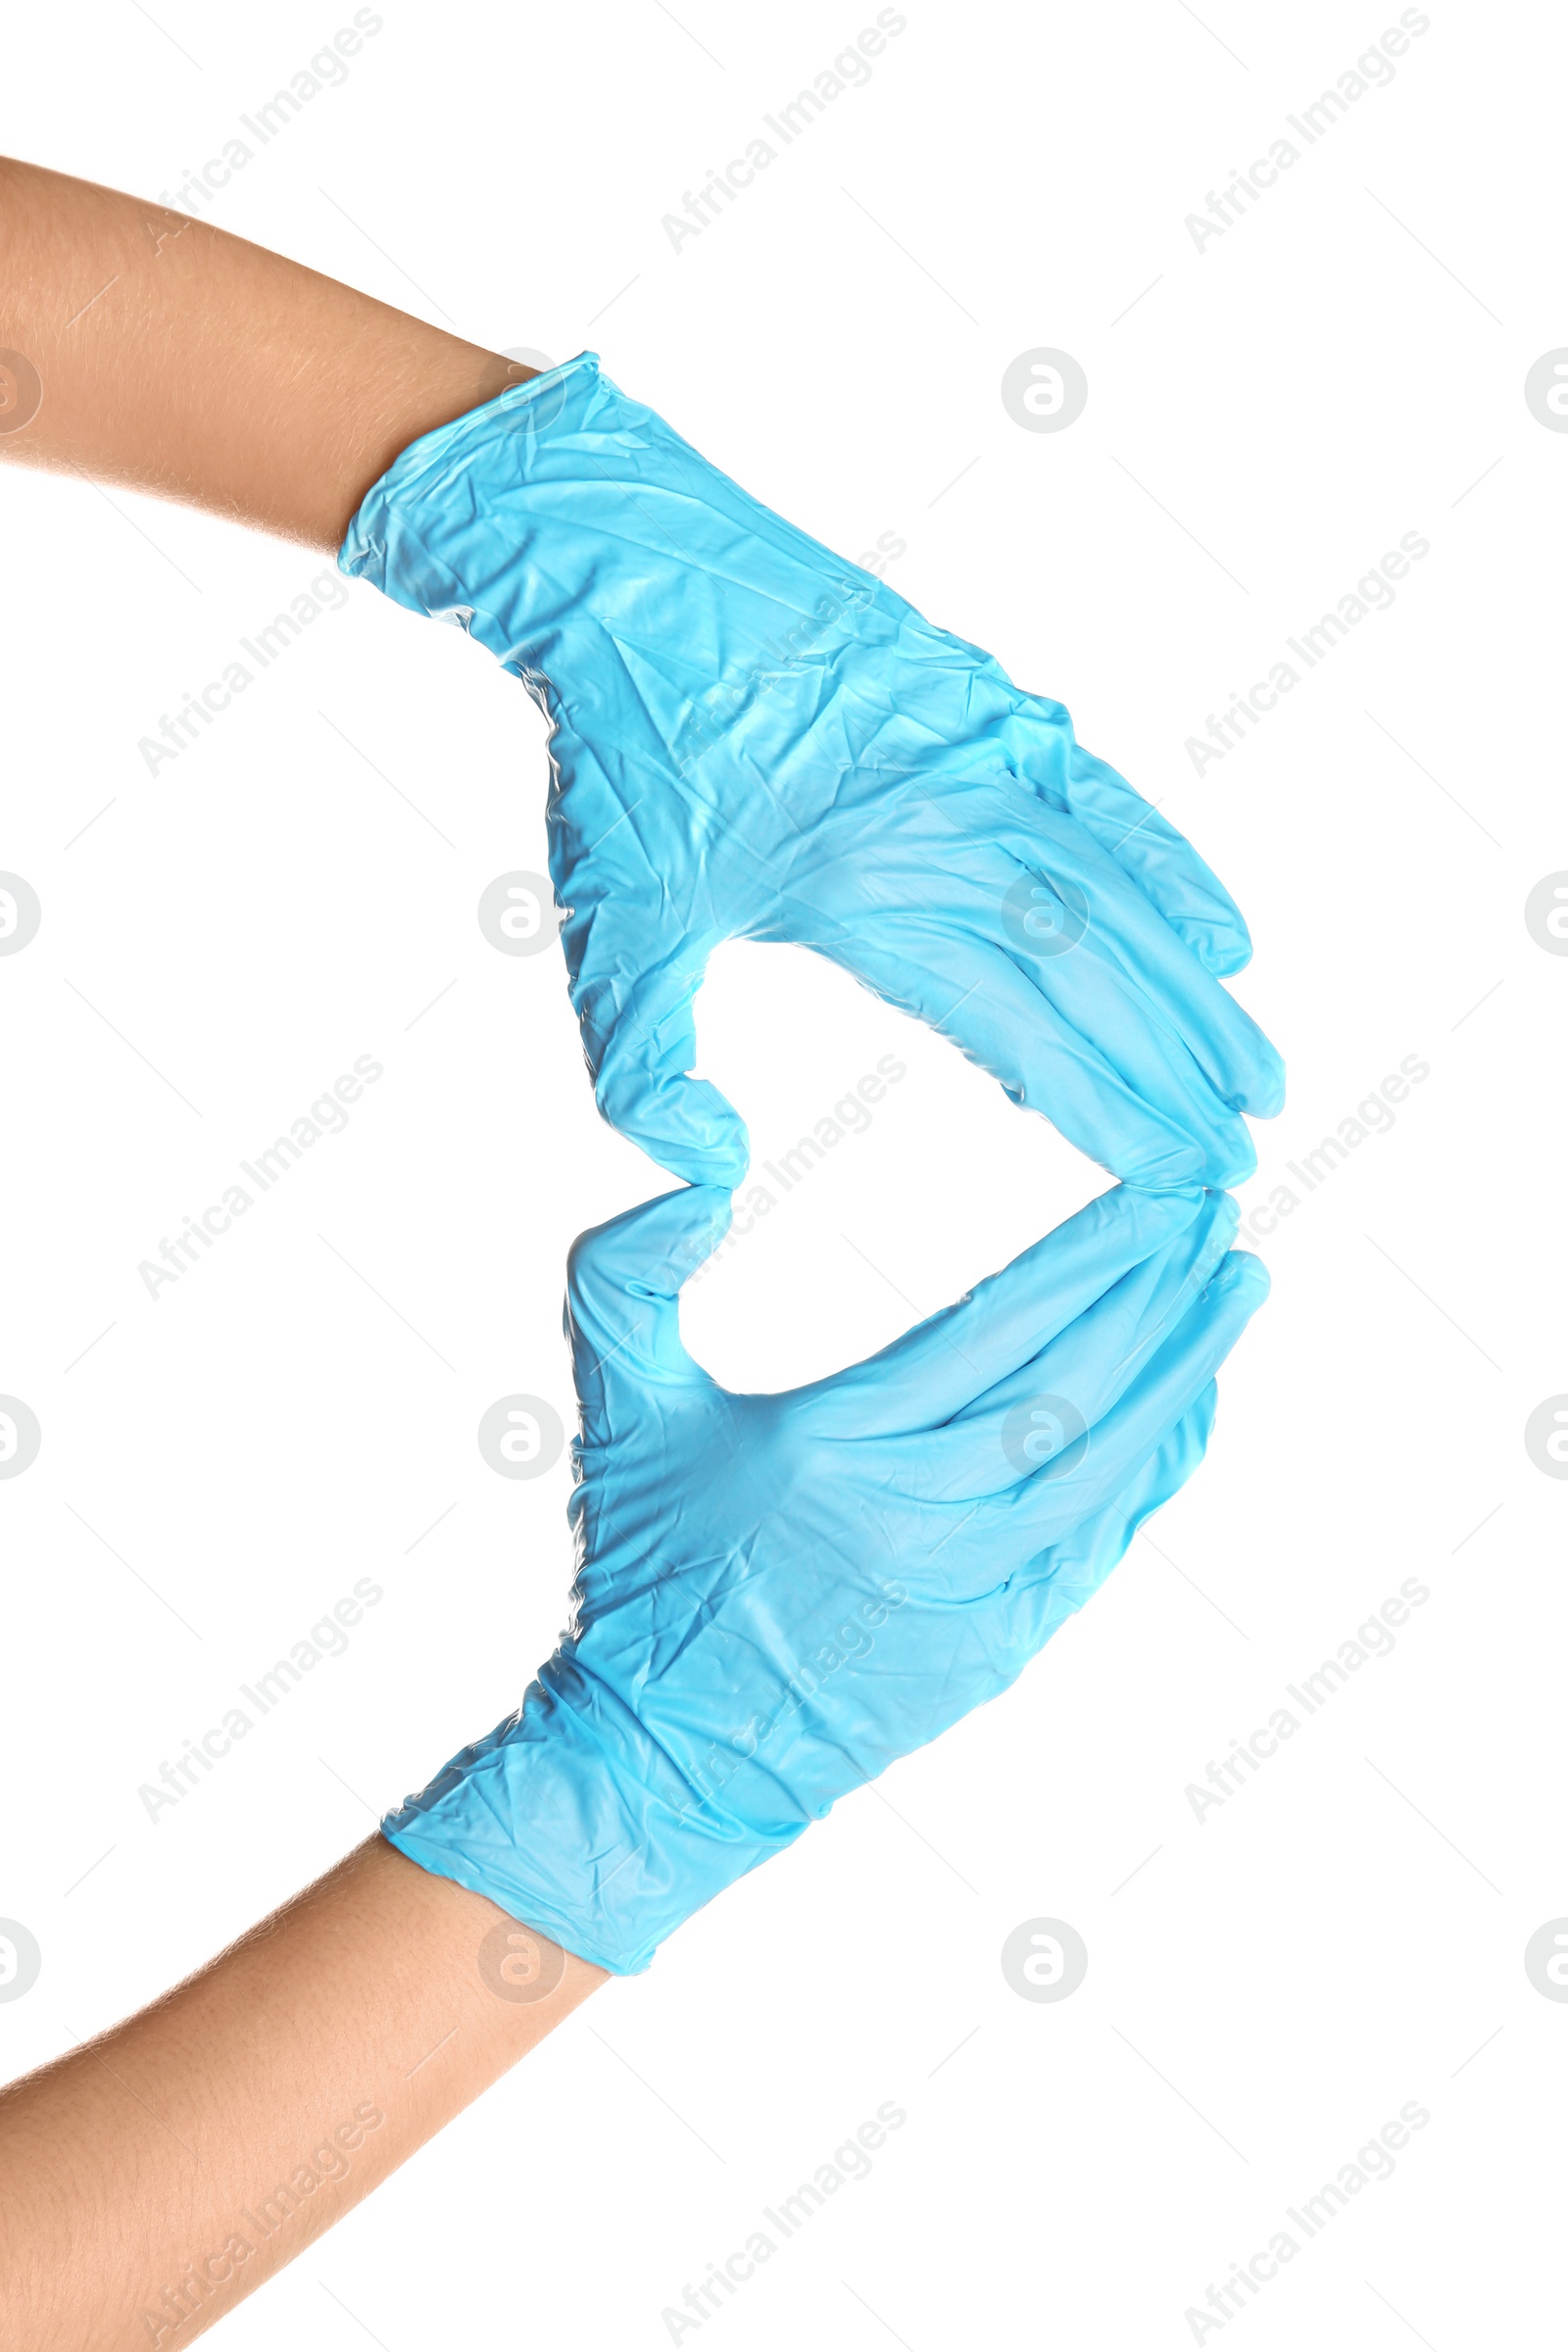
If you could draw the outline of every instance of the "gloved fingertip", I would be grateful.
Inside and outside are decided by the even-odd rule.
[[[1286,1073],[1283,1058],[1270,1047],[1260,1059],[1257,1073],[1248,1089],[1242,1106],[1250,1116],[1268,1118],[1276,1117],[1284,1107],[1286,1097]]]
[[[1247,968],[1253,955],[1252,941],[1239,917],[1235,924],[1207,924],[1183,931],[1184,940],[1206,971],[1215,978],[1229,978]]]
[[[617,1396],[630,1396],[634,1413],[650,1383],[685,1383],[700,1378],[681,1340],[678,1302],[682,1289],[712,1254],[728,1231],[732,1203],[725,1188],[697,1186],[662,1195],[579,1237],[569,1251],[565,1318],[581,1406],[598,1411]]]
[[[1124,1239],[1129,1254],[1139,1261],[1165,1248],[1201,1217],[1213,1195],[1200,1182],[1175,1188],[1148,1188],[1124,1182],[1090,1205],[1092,1211],[1119,1241]]]
[[[567,1252],[568,1295],[574,1305],[606,1290],[673,1296],[692,1270],[716,1249],[730,1223],[731,1195],[723,1186],[690,1185],[652,1199],[578,1236]]]
[[[695,1183],[651,1204],[659,1213],[649,1219],[644,1239],[659,1251],[656,1262],[646,1263],[635,1279],[634,1288],[648,1296],[673,1298],[701,1265],[714,1253],[729,1232],[733,1210],[731,1190],[727,1185]]]
[[[633,1089],[621,1074],[613,1084],[601,1083],[595,1095],[602,1117],[662,1167],[693,1186],[712,1185],[732,1190],[743,1181],[750,1163],[750,1142],[745,1122],[711,1083],[683,1073]]]
[[[1256,1151],[1248,1130],[1238,1116],[1227,1142],[1229,1147],[1222,1155],[1217,1147],[1207,1173],[1207,1182],[1215,1192],[1229,1194],[1254,1174],[1257,1166]]]
[[[1219,1383],[1212,1377],[1160,1444],[1134,1489],[1135,1501],[1130,1533],[1179,1491],[1204,1457],[1217,1411]]]
[[[641,1148],[664,1170],[681,1178],[690,1187],[715,1189],[730,1195],[744,1180],[750,1163],[749,1145],[744,1139],[739,1145],[705,1149],[683,1149],[638,1138]]]
[[[1111,1170],[1128,1190],[1148,1195],[1200,1196],[1206,1187],[1225,1189],[1224,1180],[1205,1164],[1204,1150],[1194,1140],[1175,1141],[1162,1137],[1157,1145],[1143,1145],[1133,1159]]]
[[[1249,1251],[1232,1250],[1222,1260],[1204,1295],[1211,1303],[1225,1303],[1245,1321],[1269,1298],[1271,1279],[1263,1259]]]

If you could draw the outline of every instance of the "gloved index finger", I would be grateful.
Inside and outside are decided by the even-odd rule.
[[[1251,938],[1239,907],[1221,881],[1186,837],[1113,768],[1074,740],[1066,761],[1065,796],[1072,814],[1125,869],[1209,973],[1222,978],[1243,970],[1251,956]]]
[[[1056,1453],[1093,1443],[1091,1435],[1191,1310],[1229,1248],[1239,1219],[1235,1202],[1226,1195],[1209,1194],[1199,1218],[1157,1251],[1132,1267],[1032,1356],[939,1429],[921,1433],[904,1443],[909,1477],[918,1492],[948,1499],[998,1492]]]
[[[687,1353],[679,1332],[679,1289],[721,1242],[731,1219],[730,1196],[721,1187],[692,1186],[656,1198],[578,1237],[569,1253],[564,1323],[580,1400],[587,1406],[610,1386],[651,1381],[708,1383],[708,1376]]]
[[[847,1434],[894,1434],[938,1427],[1031,1358],[1132,1268],[1169,1244],[1196,1220],[1206,1199],[1201,1189],[1157,1195],[1120,1186],[1093,1201],[956,1302],[932,1316],[871,1358],[814,1387],[830,1404],[835,1427]]]

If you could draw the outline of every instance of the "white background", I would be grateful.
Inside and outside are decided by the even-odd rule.
[[[717,223],[674,253],[660,221],[875,18],[848,0],[505,9],[393,2],[352,70],[237,174],[210,217],[492,347],[584,348],[756,493],[851,557],[895,531],[894,585],[1044,692],[1196,840],[1243,903],[1258,949],[1237,991],[1283,1047],[1291,1082],[1245,1212],[1408,1054],[1431,1076],[1260,1248],[1275,1291],[1225,1372],[1209,1461],[1019,1685],[690,1923],[644,1979],[616,1984],[221,2331],[229,2345],[665,2344],[662,2313],[885,2100],[908,2114],[878,2158],[699,2331],[703,2345],[1189,2344],[1188,2311],[1409,2100],[1430,2124],[1211,2343],[1459,2347],[1534,2340],[1559,2303],[1565,2008],[1526,1981],[1526,1938],[1568,1908],[1559,1773],[1565,1488],[1526,1457],[1525,1416],[1568,1385],[1560,1218],[1564,961],[1531,941],[1523,900],[1568,858],[1561,737],[1565,438],[1527,411],[1526,369],[1568,338],[1560,238],[1563,24],[1544,8],[1438,6],[1399,63],[1228,232],[1198,249],[1183,222],[1397,20],[1396,8],[1137,0],[1111,11],[910,0],[906,31]],[[149,1998],[360,1839],[372,1817],[513,1705],[564,1617],[567,1463],[531,1486],[496,1478],[474,1445],[480,1411],[512,1390],[571,1403],[559,1302],[571,1235],[664,1185],[593,1112],[557,956],[503,957],[474,920],[496,873],[544,866],[542,724],[478,649],[356,588],[178,760],[150,778],[136,745],[319,569],[306,555],[183,511],[11,468],[0,481],[7,737],[0,858],[41,896],[39,936],[0,968],[8,1136],[0,1385],[38,1413],[43,1449],[0,1494],[6,1826],[0,1905],[42,1944],[37,1985],[0,2010],[0,2076],[16,2074]],[[745,1110],[760,1159],[787,1147],[886,1052],[909,1066],[884,1106],[691,1295],[690,1344],[732,1384],[782,1387],[861,1355],[1016,1251],[1104,1181],[955,1054],[803,953],[724,954],[700,1001],[701,1064]],[[104,3],[11,24],[0,146],[156,198],[208,158],[352,13]],[[385,1067],[351,1118],[155,1302],[136,1268],[363,1054]],[[364,1576],[385,1595],[331,1659],[156,1825],[136,1790]],[[1408,531],[1431,553],[1242,746],[1196,777],[1184,743]],[[1184,1791],[1411,1576],[1430,1599],[1252,1781],[1199,1822]],[[1018,1999],[998,1965],[1007,1932],[1049,1914],[1085,1936],[1088,1981],[1059,2006]],[[1004,368],[1036,345],[1072,352],[1091,393],[1070,430],[1024,432],[1001,404]]]

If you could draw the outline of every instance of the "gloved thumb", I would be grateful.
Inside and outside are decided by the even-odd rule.
[[[730,1195],[720,1187],[695,1185],[650,1200],[578,1237],[569,1254],[564,1324],[571,1350],[578,1396],[586,1419],[616,1394],[674,1385],[706,1385],[708,1377],[690,1358],[680,1338],[678,1302],[680,1288],[720,1243],[730,1223]]]
[[[745,1174],[749,1155],[747,1130],[738,1113],[710,1082],[690,1075],[697,1054],[694,1004],[707,958],[683,942],[683,952],[630,977],[617,970],[596,976],[590,948],[580,948],[571,920],[564,933],[573,997],[600,1113],[663,1167],[695,1186],[735,1186]]]

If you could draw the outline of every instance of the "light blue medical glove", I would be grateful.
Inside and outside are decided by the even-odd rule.
[[[384,1834],[413,1861],[485,1895],[537,1933],[616,1973],[644,1969],[660,1941],[715,1893],[794,1839],[838,1799],[1008,1687],[1064,1618],[1098,1589],[1145,1517],[1178,1489],[1202,1457],[1215,1406],[1214,1373],[1268,1287],[1259,1260],[1227,1250],[1237,1212],[1226,1198],[1112,1191],[952,1306],[859,1366],[789,1393],[740,1396],[719,1388],[683,1348],[676,1294],[727,1225],[728,1200],[702,1187],[658,1199],[582,1237],[572,1254],[566,1314],[582,1419],[572,1504],[579,1563],[569,1629],[514,1714],[385,1821]]]
[[[925,620],[900,595],[761,507],[582,355],[415,442],[367,496],[338,561],[413,611],[457,621],[523,680],[554,723],[548,850],[575,1007],[601,1111],[663,1165],[688,1180],[734,1185],[746,1170],[745,1127],[712,1086],[695,1079],[694,998],[712,949],[730,938],[797,942],[831,957],[882,998],[931,1023],[1102,1165],[1139,1186],[1233,1185],[1256,1165],[1241,1111],[1270,1116],[1283,1102],[1282,1064],[1221,984],[1251,953],[1242,915],[1200,857],[1117,773],[1079,746],[1062,706],[1015,687],[993,658]]]

